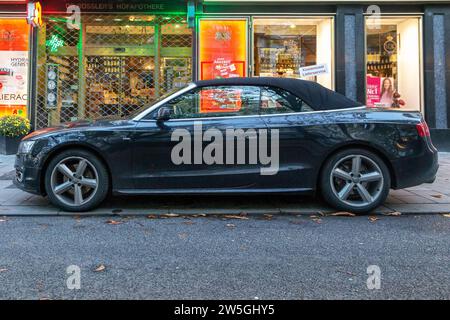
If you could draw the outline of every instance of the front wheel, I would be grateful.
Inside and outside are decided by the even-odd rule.
[[[70,211],[77,212],[90,210],[98,206],[105,198],[107,194],[109,186],[109,182],[108,173],[103,163],[93,154],[87,151],[78,149],[64,151],[54,157],[50,162],[47,168],[45,176],[45,186],[50,202],[55,205],[66,211]]]
[[[362,213],[369,212],[383,204],[388,195],[391,183],[389,170],[383,160],[373,153],[363,149],[348,149],[337,153],[329,159],[322,170],[320,184],[324,200],[337,209],[358,213]]]

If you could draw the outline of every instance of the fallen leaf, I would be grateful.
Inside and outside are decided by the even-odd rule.
[[[326,215],[322,212],[320,210],[319,212],[318,210],[317,214],[323,217],[324,216]]]
[[[433,194],[435,195],[431,195],[431,197],[438,198],[442,198],[442,195],[440,194]]]
[[[172,213],[166,213],[168,214],[163,214],[162,217],[172,218],[173,217],[178,217],[181,215]]]
[[[368,218],[371,223],[375,222],[375,221],[379,220],[379,218],[374,216],[369,216]]]
[[[118,225],[123,223],[122,221],[110,220],[106,221],[107,224],[114,225]]]
[[[152,215],[147,215],[147,218],[150,219],[157,219],[157,217],[158,216],[154,215],[150,214]]]
[[[106,269],[105,265],[101,264],[97,266],[94,270],[94,272],[102,272],[106,270]]]
[[[398,216],[402,215],[402,213],[397,211],[393,212],[384,213],[384,215],[389,216]]]
[[[450,218],[450,213],[445,213],[447,214],[442,214],[443,217]]]
[[[231,219],[235,219],[246,220],[250,219],[248,217],[241,215],[224,215],[224,218]]]
[[[204,214],[194,214],[190,216],[195,218],[199,217],[205,217],[208,215]]]
[[[311,220],[318,224],[321,224],[322,223],[322,219],[318,218],[313,219]]]
[[[341,212],[337,212],[329,214],[331,216],[342,216],[353,217],[356,215],[354,214],[349,212],[343,211],[339,211]]]
[[[196,222],[194,222],[190,220],[186,221],[184,221],[183,224],[190,225],[194,224]]]
[[[269,214],[265,214],[263,215],[265,220],[272,220],[273,216],[274,215]]]
[[[237,227],[233,224],[226,224],[226,227],[230,228],[234,228]]]
[[[187,233],[179,233],[178,235],[180,239],[184,240],[185,239],[189,236],[188,235]]]
[[[0,272],[5,272],[9,270],[5,268],[1,268],[3,269],[0,269]]]

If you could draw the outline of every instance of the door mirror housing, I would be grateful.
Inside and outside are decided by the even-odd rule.
[[[168,120],[172,117],[171,116],[172,113],[170,108],[166,107],[162,106],[164,107],[159,108],[156,116],[156,120],[160,122],[163,122]]]

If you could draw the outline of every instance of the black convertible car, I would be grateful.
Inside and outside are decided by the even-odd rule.
[[[319,191],[325,200],[335,208],[359,213],[373,210],[384,202],[391,188],[398,189],[434,181],[438,166],[437,151],[432,144],[427,125],[419,112],[368,108],[313,82],[291,79],[267,78],[235,78],[196,82],[160,99],[144,110],[128,119],[70,123],[56,127],[35,131],[23,139],[17,153],[15,184],[23,190],[47,196],[53,204],[67,211],[86,211],[98,206],[109,193],[127,195],[160,194],[194,194],[283,193],[313,194]]]

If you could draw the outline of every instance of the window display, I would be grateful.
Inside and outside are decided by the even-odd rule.
[[[29,27],[25,19],[18,19],[0,18],[0,116],[13,114],[26,117],[28,74],[28,39]]]
[[[254,42],[254,76],[282,77],[289,77],[315,81],[329,88],[333,89],[332,68],[332,18],[323,18],[254,18],[253,22]]]
[[[369,107],[402,108],[421,110],[421,76],[420,43],[420,19],[409,17],[390,18],[384,17],[375,21],[368,19],[366,21],[366,46],[367,50],[366,54],[366,103]]]
[[[92,119],[110,116],[124,117],[149,104],[165,93],[192,81],[192,29],[188,28],[185,16],[179,15],[134,15],[108,14],[94,15],[89,14],[81,16],[81,30],[68,28],[65,17],[53,16],[45,17],[43,28],[39,29],[38,66],[38,92],[36,122],[37,128],[83,119]],[[55,66],[59,77],[54,81],[57,87],[56,94],[51,105],[46,97],[47,88],[45,70],[48,65]]]

